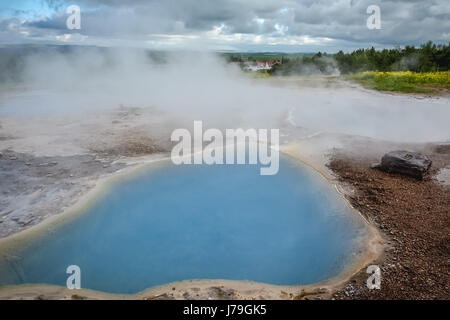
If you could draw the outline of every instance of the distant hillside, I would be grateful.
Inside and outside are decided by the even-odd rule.
[[[113,48],[93,46],[65,45],[2,45],[0,48],[0,83],[11,82],[19,82],[23,80],[25,66],[28,58],[33,55],[38,56],[43,60],[52,58],[52,54],[60,54],[67,55],[70,62],[70,55],[76,55],[81,52],[85,54],[90,52],[103,54],[107,58],[104,60],[108,61],[108,55],[113,49],[114,51],[121,50],[141,50],[147,53],[150,62],[163,63],[165,60],[166,53],[160,51],[156,51],[144,49],[128,48]]]

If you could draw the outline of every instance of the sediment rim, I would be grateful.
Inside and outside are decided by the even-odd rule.
[[[386,242],[379,230],[356,209],[350,203],[341,190],[339,184],[330,176],[310,160],[301,157],[301,153],[293,153],[289,149],[299,145],[298,141],[284,145],[279,150],[284,154],[300,162],[334,186],[349,208],[361,218],[367,231],[364,241],[366,242],[361,253],[347,265],[341,273],[329,279],[308,285],[276,285],[260,282],[244,280],[204,279],[181,280],[147,288],[134,294],[118,294],[88,289],[70,290],[62,286],[43,284],[28,284],[0,286],[0,294],[4,293],[10,298],[28,293],[41,294],[48,292],[58,291],[57,296],[75,292],[88,295],[88,298],[101,299],[141,299],[148,295],[153,295],[159,292],[166,292],[174,287],[181,288],[194,285],[197,287],[224,286],[235,289],[245,290],[249,289],[256,290],[263,290],[267,292],[293,291],[302,291],[324,293],[330,294],[340,288],[355,274],[367,265],[381,256]],[[116,183],[124,178],[131,178],[142,170],[147,170],[153,167],[161,165],[171,159],[168,157],[154,158],[154,155],[141,158],[138,163],[134,162],[135,166],[127,167],[99,179],[91,190],[79,198],[74,205],[66,209],[60,214],[50,217],[38,224],[10,236],[0,239],[0,255],[5,255],[43,233],[51,230],[83,214],[87,208],[110,189]],[[244,297],[244,299],[251,299],[251,297]],[[11,296],[5,292],[11,292]]]

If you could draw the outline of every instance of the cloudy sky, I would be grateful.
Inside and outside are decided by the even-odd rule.
[[[335,52],[339,50],[349,51],[357,48],[373,46],[377,48],[420,44],[430,40],[440,43],[448,43],[450,39],[450,0],[394,0],[390,1],[372,0],[175,0],[80,0],[76,1],[56,0],[0,0],[0,44],[46,43],[51,44],[82,44],[87,45],[144,47],[162,50],[178,49],[197,50],[271,51],[304,52],[319,51]],[[69,30],[65,24],[69,15],[65,10],[71,5],[78,5],[81,10],[81,30]],[[366,23],[368,16],[367,8],[371,5],[379,5],[381,13],[381,29],[368,30]]]

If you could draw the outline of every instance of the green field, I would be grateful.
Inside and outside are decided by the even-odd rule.
[[[450,71],[436,72],[430,72],[418,73],[407,71],[409,72],[365,72],[346,75],[344,77],[345,79],[355,81],[363,85],[364,87],[383,91],[389,91],[411,93],[437,93],[441,91],[450,89]]]

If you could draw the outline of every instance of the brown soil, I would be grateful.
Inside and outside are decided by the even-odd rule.
[[[388,246],[383,257],[373,263],[380,266],[382,274],[381,289],[368,290],[365,282],[369,276],[364,268],[350,280],[346,287],[332,295],[336,299],[449,299],[450,253],[449,249],[450,237],[450,187],[439,184],[432,176],[441,168],[450,163],[450,149],[444,146],[432,147],[428,145],[417,151],[425,152],[433,161],[430,177],[422,181],[396,174],[389,174],[369,167],[372,163],[377,162],[377,158],[337,152],[332,156],[329,167],[335,174],[348,192],[347,196],[352,205],[356,208],[379,228],[386,237]]]
[[[111,132],[104,133],[111,135],[111,139],[106,139],[103,142],[91,147],[90,150],[95,153],[105,156],[124,156],[129,157],[146,155],[161,152],[167,152],[167,149],[162,146],[149,137],[147,133],[137,130],[126,130],[119,135],[115,135]]]

